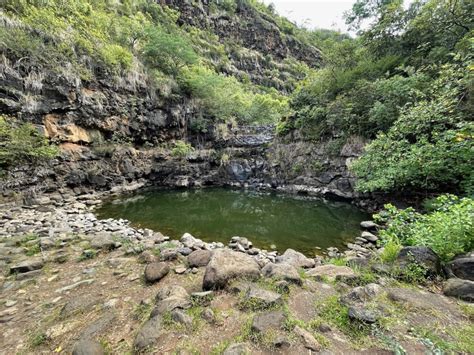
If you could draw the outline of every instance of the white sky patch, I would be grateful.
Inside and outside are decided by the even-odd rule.
[[[277,12],[281,15],[286,17],[300,26],[311,29],[320,28],[338,30],[342,32],[348,32],[347,26],[343,17],[345,12],[351,10],[352,6],[357,0],[262,0],[266,4],[273,3]],[[405,7],[413,0],[405,0]]]

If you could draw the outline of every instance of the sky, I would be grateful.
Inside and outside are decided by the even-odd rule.
[[[348,32],[343,17],[344,12],[351,9],[356,0],[263,0],[264,3],[268,4],[273,3],[278,13],[288,18],[299,25],[303,25],[308,28],[324,28],[338,30],[344,32]]]

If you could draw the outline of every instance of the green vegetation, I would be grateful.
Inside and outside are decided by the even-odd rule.
[[[188,95],[195,98],[205,120],[221,122],[236,120],[248,123],[261,122],[276,122],[289,112],[288,99],[270,86],[258,86],[252,83],[244,76],[237,78],[226,73],[230,52],[247,50],[236,43],[224,43],[214,33],[188,25],[178,25],[179,12],[154,0],[132,0],[113,2],[106,0],[73,0],[65,2],[61,0],[5,0],[2,4],[0,35],[0,49],[5,55],[5,66],[16,71],[15,63],[23,58],[29,58],[26,64],[30,69],[27,86],[40,91],[46,70],[72,81],[78,78],[88,82],[103,79],[111,80],[115,86],[133,90],[143,88],[172,99]],[[287,58],[282,65],[300,76],[308,72],[307,66],[292,58]],[[238,6],[235,0],[213,3],[209,6],[233,15]],[[268,13],[266,6],[257,1],[244,2],[259,14]],[[286,28],[297,27],[272,12],[270,17],[277,19],[278,24]],[[269,81],[273,80],[271,73],[265,73]],[[272,64],[278,77],[277,65]],[[43,156],[45,152],[38,152],[36,156]]]
[[[452,259],[455,255],[467,252],[473,249],[474,245],[474,201],[470,198],[459,198],[453,195],[442,195],[432,203],[431,210],[425,214],[420,213],[411,208],[401,210],[389,204],[385,206],[385,210],[374,216],[377,221],[386,225],[386,229],[380,231],[381,242],[386,244],[389,248],[387,259],[393,258],[394,252],[389,250],[398,244],[409,245],[423,245],[431,248],[445,261]]]
[[[171,152],[172,155],[176,157],[183,158],[184,158],[192,152],[194,151],[194,148],[189,144],[183,141],[179,140],[174,143],[174,147]]]
[[[33,163],[44,160],[50,159],[57,155],[58,151],[55,146],[49,145],[48,141],[31,123],[17,124],[10,118],[0,115],[0,168],[5,168],[13,165],[17,165],[23,163]]]
[[[473,191],[474,175],[472,167],[474,128],[472,121],[473,102],[472,97],[473,50],[474,42],[473,31],[472,2],[464,0],[458,1],[433,0],[412,2],[407,10],[400,0],[378,1],[358,0],[346,20],[360,35],[354,39],[330,31],[315,33],[312,38],[322,50],[326,66],[304,80],[291,99],[291,107],[295,112],[292,119],[280,122],[277,128],[283,135],[291,129],[299,129],[307,139],[316,140],[338,136],[346,139],[353,135],[360,135],[373,140],[360,160],[353,164],[352,169],[358,178],[358,189],[365,192],[372,191],[392,192],[425,190],[430,191],[444,190],[469,193]],[[371,21],[371,25],[362,28],[361,24]]]

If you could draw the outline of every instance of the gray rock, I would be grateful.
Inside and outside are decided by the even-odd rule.
[[[159,339],[162,334],[162,321],[160,316],[155,316],[145,322],[137,334],[134,343],[134,348],[138,353],[153,345],[157,343]]]
[[[161,288],[157,294],[155,299],[156,301],[156,306],[152,312],[152,316],[157,315],[163,314],[166,312],[170,312],[178,308],[182,309],[186,309],[191,307],[191,303],[190,296],[184,288],[180,286],[166,286]]]
[[[260,268],[255,259],[248,255],[236,252],[226,249],[217,249],[214,252],[208,265],[207,265],[203,281],[203,289],[206,290],[225,288],[230,280],[237,278],[258,278],[260,275]]]
[[[454,297],[470,302],[474,302],[474,281],[460,279],[454,278],[450,278],[446,283],[443,289],[443,293],[448,296]]]
[[[377,319],[376,315],[372,312],[361,307],[357,307],[353,306],[348,308],[348,315],[350,319],[354,321],[358,321],[364,323],[371,324],[376,323]]]
[[[23,273],[36,270],[43,268],[44,264],[43,260],[40,258],[31,258],[29,259],[24,261],[10,267],[10,272],[11,274],[18,273]]]
[[[315,261],[312,259],[308,258],[301,253],[296,251],[292,249],[288,249],[280,256],[276,257],[276,262],[278,263],[282,263],[291,265],[296,268],[311,268],[315,266]]]
[[[264,313],[261,314],[257,314],[252,321],[251,330],[258,333],[264,333],[270,330],[279,330],[282,326],[286,318],[284,313],[280,311],[273,311]]]
[[[101,345],[101,344],[94,340],[88,339],[82,339],[75,344],[72,353],[72,355],[101,355],[105,354],[104,350]]]
[[[265,277],[269,277],[278,280],[283,280],[297,284],[302,285],[302,280],[297,271],[296,268],[291,265],[287,264],[281,264],[267,263],[262,269],[262,273]]]
[[[60,312],[60,318],[64,318],[68,317],[77,313],[83,312],[92,309],[96,305],[100,303],[100,300],[89,295],[79,296],[71,298],[63,307]]]
[[[369,230],[373,230],[377,228],[378,226],[375,222],[371,221],[362,221],[360,224],[361,228]]]
[[[251,286],[248,290],[245,296],[245,301],[252,305],[254,307],[260,309],[265,309],[281,305],[283,301],[281,295],[278,293],[260,288],[255,286]]]
[[[381,286],[374,284],[369,284],[365,286],[354,287],[347,295],[345,295],[342,299],[343,302],[347,304],[356,303],[361,303],[369,301],[373,299],[383,291]]]
[[[474,281],[474,257],[465,257],[457,258],[449,263],[448,267],[455,276],[459,278]]]
[[[190,267],[199,267],[206,266],[209,262],[211,258],[212,254],[212,252],[208,250],[196,250],[191,253],[188,257],[188,262]]]
[[[97,234],[91,239],[90,244],[92,248],[96,249],[107,250],[111,250],[115,248],[116,248],[116,241],[114,241],[113,237],[111,234],[107,233],[100,233],[98,234]]]
[[[144,274],[145,278],[146,281],[151,283],[156,282],[160,280],[169,273],[170,269],[168,264],[164,262],[154,262],[156,263],[151,263],[146,266]]]
[[[171,317],[174,322],[181,324],[188,328],[192,328],[193,319],[188,315],[181,310],[179,309],[174,309],[171,313]]]
[[[367,231],[363,231],[365,232],[362,232],[361,237],[366,240],[372,242],[376,242],[378,239],[379,238],[375,235]]]
[[[216,322],[216,318],[213,310],[209,308],[206,308],[202,311],[201,316],[206,322],[212,324]]]
[[[441,269],[441,264],[440,259],[436,253],[428,247],[420,246],[409,246],[401,249],[397,258],[397,262],[402,271],[406,268],[408,268],[411,264],[415,263],[422,266],[426,269],[426,275],[436,275],[440,273]]]
[[[316,352],[320,350],[321,346],[310,332],[298,326],[295,326],[294,330],[295,334],[301,337],[303,344],[306,348]]]
[[[34,270],[29,272],[21,273],[17,274],[15,279],[16,281],[20,281],[29,279],[34,278],[42,274],[42,270]]]
[[[231,344],[223,353],[223,355],[242,355],[249,354],[249,346],[245,343],[234,343],[236,344]]]
[[[178,248],[177,251],[179,253],[182,255],[187,256],[192,253],[193,250],[191,248],[187,247],[181,247],[183,248]]]
[[[309,276],[319,278],[323,277],[327,277],[331,279],[342,276],[347,277],[352,277],[356,276],[355,272],[349,267],[345,266],[340,266],[329,264],[325,265],[321,265],[307,271],[305,272]]]
[[[179,254],[177,250],[177,249],[172,248],[168,248],[161,251],[160,254],[161,259],[165,261],[172,261],[177,259]]]

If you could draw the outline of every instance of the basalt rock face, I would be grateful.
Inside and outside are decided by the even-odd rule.
[[[224,11],[207,0],[192,1],[174,0],[168,0],[167,3],[178,10],[180,14],[179,23],[189,25],[217,34],[220,42],[226,45],[231,42],[234,48],[229,58],[229,64],[222,68],[224,72],[239,77],[248,76],[252,82],[267,86],[271,86],[281,91],[288,91],[292,89],[284,81],[290,77],[298,76],[298,71],[292,70],[285,60],[292,58],[303,62],[312,67],[320,66],[322,61],[321,52],[316,48],[308,44],[304,44],[293,35],[285,33],[278,25],[273,17],[256,9],[245,1],[237,1],[235,9]],[[267,73],[275,70],[279,72],[279,78],[273,77]]]
[[[213,185],[257,186],[280,188],[297,192],[353,197],[353,180],[347,170],[347,163],[361,151],[359,143],[330,158],[327,153],[327,143],[308,143],[295,137],[275,138],[275,126],[239,127],[209,127],[204,135],[192,130],[193,120],[202,115],[195,102],[186,95],[170,95],[165,88],[152,85],[146,71],[140,63],[135,63],[133,74],[109,75],[96,65],[92,78],[83,78],[66,63],[59,69],[40,69],[25,58],[17,58],[11,52],[0,55],[0,113],[15,117],[21,122],[31,122],[43,134],[60,147],[60,154],[54,159],[43,164],[17,166],[1,174],[5,177],[0,180],[0,194],[10,197],[20,192],[33,199],[38,193],[66,189],[82,192],[90,190],[110,190],[117,186],[132,183],[187,187]],[[228,64],[221,71],[241,77],[246,75],[254,82],[286,92],[290,89],[285,78],[298,76],[285,64],[287,59],[303,62],[313,66],[320,65],[320,51],[279,30],[273,18],[241,1],[233,12],[213,11],[208,1],[166,1],[180,11],[180,24],[194,26],[216,34],[222,43],[235,43],[235,47],[247,54],[229,52]],[[190,142],[195,149],[184,156],[173,155],[173,143],[176,139]],[[274,69],[279,72],[278,77],[267,74]]]

